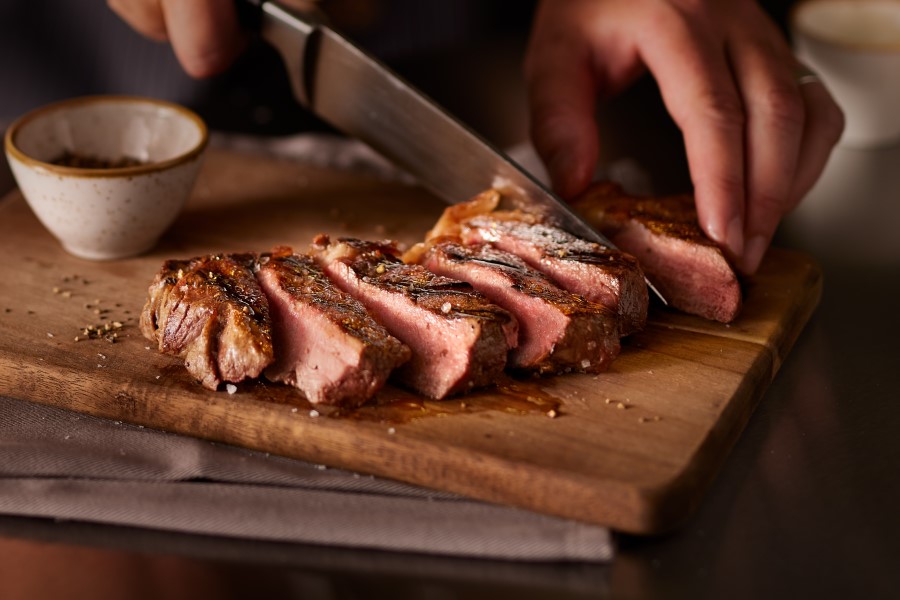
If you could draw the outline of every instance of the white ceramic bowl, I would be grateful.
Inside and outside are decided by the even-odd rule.
[[[5,138],[6,155],[19,188],[37,217],[71,254],[88,259],[103,260],[133,256],[151,249],[181,211],[192,190],[208,139],[208,131],[202,119],[190,110],[176,104],[153,99],[123,96],[90,96],[63,101],[37,109],[14,122],[7,131]],[[58,163],[64,155],[85,159],[79,167]],[[123,159],[131,159],[140,163],[123,167]]]
[[[900,141],[900,0],[804,0],[794,7],[791,14],[791,27],[797,56],[820,76],[844,112],[847,123],[840,144],[853,147],[875,147],[892,145]]]

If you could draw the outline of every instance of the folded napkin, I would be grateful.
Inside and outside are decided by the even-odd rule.
[[[0,514],[86,521],[193,533],[346,547],[509,560],[602,562],[612,560],[613,547],[608,529],[475,501],[452,494],[432,491],[409,485],[98,418],[0,396]]]

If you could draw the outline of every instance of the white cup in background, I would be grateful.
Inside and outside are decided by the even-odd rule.
[[[900,142],[900,0],[803,0],[791,12],[791,27],[796,53],[799,59],[817,73],[845,113],[846,127],[840,144],[854,147],[878,147]]]

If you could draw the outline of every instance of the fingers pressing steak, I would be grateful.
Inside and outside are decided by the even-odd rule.
[[[222,381],[238,382],[246,378],[257,377],[273,359],[272,334],[268,303],[253,274],[254,254],[204,256],[189,260],[167,260],[149,288],[149,298],[142,312],[140,326],[145,337],[157,343],[159,351],[183,358],[187,369],[205,387],[215,390]]]
[[[368,400],[383,386],[391,372],[411,357],[409,348],[390,334],[369,315],[361,303],[335,286],[310,256],[293,253],[289,248],[282,248],[260,258],[257,277],[268,298],[274,325],[275,362],[264,372],[268,379],[287,383],[301,390],[310,402],[342,406],[358,406]]]
[[[574,202],[574,208],[595,227],[606,235],[619,247],[637,257],[647,274],[671,306],[688,313],[727,323],[736,317],[742,305],[742,294],[738,278],[720,249],[704,235],[700,227],[693,198],[689,195],[640,198],[629,196],[617,185],[611,182],[600,182],[595,184]]]

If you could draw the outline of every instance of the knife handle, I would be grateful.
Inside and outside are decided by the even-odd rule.
[[[310,107],[311,90],[310,79],[311,69],[307,68],[312,62],[316,40],[320,28],[327,21],[324,15],[311,1],[306,9],[288,7],[271,0],[237,0],[237,12],[242,25],[247,29],[258,32],[264,40],[276,48],[285,63],[294,96],[303,106]]]

